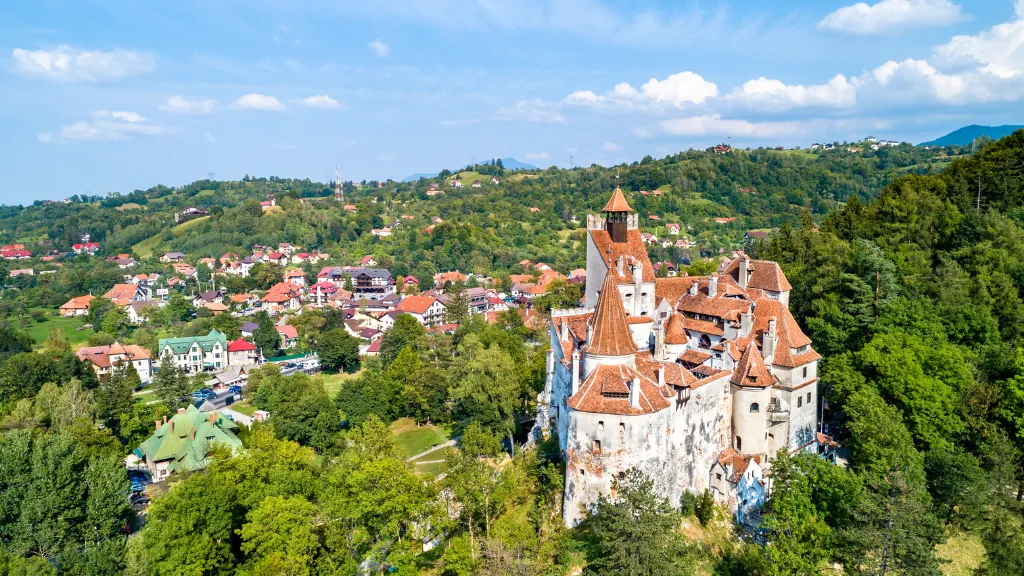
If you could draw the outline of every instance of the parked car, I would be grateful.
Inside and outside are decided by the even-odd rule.
[[[240,394],[242,391],[242,387],[239,385],[233,385],[228,388],[228,391],[234,394]]]

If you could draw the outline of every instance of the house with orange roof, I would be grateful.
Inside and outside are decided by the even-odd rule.
[[[141,382],[146,383],[152,378],[152,358],[150,352],[141,346],[130,344],[123,344],[116,342],[108,346],[82,347],[76,353],[78,358],[89,363],[100,378],[104,378],[115,369],[125,363],[131,363],[140,377]]]
[[[76,316],[84,316],[88,314],[90,302],[95,298],[91,294],[72,298],[66,303],[58,308],[62,317],[68,318]]]
[[[401,300],[395,308],[395,312],[408,314],[412,316],[423,325],[427,327],[433,327],[439,325],[443,322],[443,317],[446,309],[443,303],[437,298],[426,296],[418,295],[416,296],[407,296]]]

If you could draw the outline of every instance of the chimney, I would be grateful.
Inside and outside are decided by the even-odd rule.
[[[762,353],[764,360],[773,359],[776,342],[776,320],[773,316],[769,321],[768,333],[763,337],[762,348]]]
[[[740,254],[738,268],[738,282],[741,287],[745,289],[747,287],[748,275],[748,260],[746,254]]]
[[[665,387],[665,368],[663,365],[658,367],[658,383],[659,387]]]
[[[177,414],[184,414],[186,411],[186,409],[184,408],[178,408],[177,410]]]
[[[592,342],[593,332],[593,324],[592,326],[593,316],[591,320],[591,321],[587,323],[587,328],[586,341],[588,344]]]
[[[565,320],[563,320],[560,327],[560,338],[563,342],[569,340],[569,331],[568,322]]]
[[[689,291],[689,295],[694,296],[696,296],[698,292],[698,281],[694,280],[691,285]]]
[[[166,424],[167,422],[167,417],[165,414],[163,417],[163,423]]]
[[[640,382],[638,377],[634,377],[630,383],[629,388],[629,400],[631,408],[639,408],[639,400]]]
[[[155,422],[155,431],[158,431],[161,426],[162,423],[160,419],[156,419]]]
[[[580,383],[580,355],[578,350],[574,350],[571,359],[572,382],[571,389],[571,395],[575,395],[578,392]]]
[[[209,423],[212,427],[215,423],[216,417],[217,416],[217,412],[211,412],[209,415]]]
[[[622,276],[624,273],[624,260],[623,256],[619,256],[618,260],[617,261],[617,272],[618,276]]]
[[[708,294],[709,297],[714,297],[717,293],[718,278],[718,274],[714,273],[709,277]]]
[[[190,427],[189,432],[190,437],[193,441],[195,438],[195,430],[194,426],[192,427]]]
[[[749,335],[752,328],[752,324],[753,318],[752,312],[749,310],[741,314],[740,336],[745,337]]]

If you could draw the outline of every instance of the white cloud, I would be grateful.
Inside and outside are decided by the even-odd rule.
[[[164,104],[160,106],[161,110],[179,114],[196,115],[200,115],[209,114],[213,112],[216,102],[214,99],[195,100],[188,100],[181,96],[173,96]]]
[[[1015,7],[1015,13],[1018,18],[1024,19],[1024,0],[1017,0]]]
[[[717,114],[663,120],[660,124],[665,133],[677,136],[733,136],[755,138],[768,138],[803,135],[811,132],[814,126],[820,126],[821,122],[795,121],[782,121],[752,122],[740,119],[726,119]]]
[[[333,99],[328,95],[316,95],[302,99],[299,103],[305,106],[313,108],[328,109],[338,108],[340,106],[337,100]]]
[[[511,107],[503,107],[498,109],[495,119],[502,120],[519,120],[542,123],[562,123],[566,119],[550,104],[546,103],[539,99],[523,100]]]
[[[825,84],[808,86],[798,85],[787,85],[780,81],[763,77],[748,81],[731,93],[728,98],[745,106],[774,110],[780,110],[811,106],[838,107],[853,107],[856,103],[856,87],[848,81],[844,75],[838,74]]]
[[[129,140],[134,136],[156,136],[176,133],[177,129],[153,122],[134,112],[122,111],[106,111],[100,110],[94,112],[92,121],[78,121],[62,127],[57,135],[47,132],[40,133],[37,137],[40,142],[47,143],[58,141],[64,143],[79,141],[110,141]]]
[[[602,147],[602,150],[606,152],[617,152],[622,150],[622,146],[616,143],[610,141],[606,141]]]
[[[827,15],[818,25],[818,29],[851,34],[870,35],[892,33],[907,29],[940,26],[954,23],[963,19],[962,7],[947,0],[883,0],[873,5],[862,2],[841,8]]]
[[[97,51],[83,51],[62,45],[53,50],[30,50],[18,48],[13,50],[12,55],[16,69],[25,74],[62,82],[94,82],[113,81],[128,76],[149,73],[156,69],[156,59],[151,54],[126,50],[117,50],[109,52]]]
[[[697,74],[689,71],[685,71],[671,75],[664,80],[652,78],[642,85],[639,91],[626,82],[617,83],[610,91],[600,96],[589,90],[573,92],[562,101],[568,105],[599,109],[647,109],[660,105],[670,105],[678,108],[691,104],[702,105],[709,99],[718,97],[718,86]]]
[[[937,64],[950,67],[975,66],[982,72],[1002,79],[1024,76],[1024,0],[1020,0],[1016,6],[1017,20],[999,24],[974,36],[960,35],[953,37],[950,42],[933,50]]]
[[[247,109],[269,111],[280,111],[285,109],[284,105],[280,103],[277,99],[271,96],[264,95],[257,93],[250,93],[237,99],[231,106],[237,109]]]
[[[387,57],[389,54],[389,46],[385,43],[378,39],[368,42],[367,46],[376,52],[377,56],[382,57]]]
[[[545,152],[533,152],[525,154],[525,159],[528,160],[535,161],[548,160],[552,157],[549,153]]]
[[[381,155],[377,157],[378,162],[379,161],[386,162],[394,161],[395,157],[391,155]]]

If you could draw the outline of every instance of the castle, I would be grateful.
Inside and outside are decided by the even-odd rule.
[[[788,309],[790,285],[776,262],[753,260],[742,253],[708,277],[656,278],[638,229],[638,216],[632,210],[618,187],[600,215],[587,218],[587,281],[583,308],[552,311],[546,383],[539,399],[537,433],[556,432],[567,465],[563,513],[566,525],[575,525],[602,494],[611,494],[614,480],[635,467],[654,480],[656,490],[678,506],[684,492],[699,493],[708,489],[742,521],[758,510],[770,489],[770,460],[782,447],[791,452],[815,450],[829,439],[818,432],[817,354]]]

